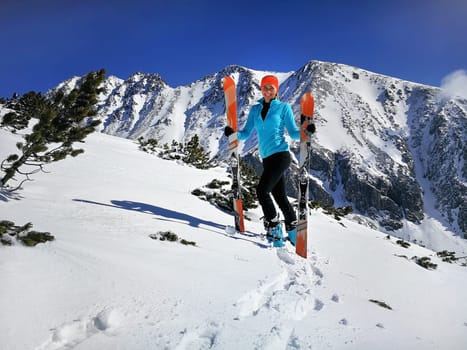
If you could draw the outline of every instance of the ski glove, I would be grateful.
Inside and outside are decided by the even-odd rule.
[[[234,133],[234,131],[230,126],[226,126],[224,130],[224,134],[227,138],[228,137]]]
[[[314,132],[315,134],[316,128],[314,123],[309,123],[311,124],[307,125],[306,129],[309,133],[313,134]]]

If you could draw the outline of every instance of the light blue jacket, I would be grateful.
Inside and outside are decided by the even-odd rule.
[[[251,108],[245,125],[242,130],[238,130],[238,140],[247,140],[255,128],[258,136],[258,143],[260,156],[264,159],[272,154],[289,150],[289,146],[285,139],[284,130],[284,126],[292,139],[300,139],[300,131],[295,122],[291,107],[288,103],[282,102],[276,99],[272,100],[268,111],[266,117],[263,122],[261,114],[264,98],[261,98],[258,103]]]

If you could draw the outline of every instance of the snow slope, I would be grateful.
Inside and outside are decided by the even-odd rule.
[[[231,216],[190,194],[193,189],[205,185],[213,179],[228,179],[224,168],[201,170],[158,158],[138,150],[136,144],[130,140],[97,133],[88,137],[83,147],[87,151],[75,159],[69,159],[47,166],[48,173],[35,174],[33,182],[25,182],[24,189],[12,197],[0,191],[0,218],[15,221],[19,226],[32,221],[35,230],[51,232],[57,240],[33,248],[0,246],[0,348],[4,350],[105,349],[449,349],[465,349],[467,345],[467,305],[464,294],[467,289],[467,267],[442,262],[433,252],[413,244],[407,249],[395,244],[396,240],[348,219],[339,222],[319,211],[311,211],[310,218],[309,259],[303,260],[287,250],[269,248],[261,238],[260,211],[253,211],[247,224],[247,234],[230,236],[224,228],[234,222]],[[169,229],[184,239],[196,242],[196,247],[152,239],[148,235]],[[12,150],[16,137],[0,129],[0,158]],[[439,267],[435,270],[426,270],[410,260],[412,256],[429,256]],[[368,300],[385,302],[391,310]]]

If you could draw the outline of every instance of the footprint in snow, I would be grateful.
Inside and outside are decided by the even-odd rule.
[[[288,264],[294,265],[295,264],[295,260],[293,256],[287,251],[287,248],[277,248],[276,251],[279,258],[280,259],[284,262]]]
[[[175,348],[175,350],[203,349],[211,349],[216,345],[216,341],[221,328],[217,323],[213,322],[208,325],[199,327],[191,331],[185,330],[182,332],[183,336],[178,344]]]
[[[89,338],[98,333],[101,332],[111,335],[113,331],[119,327],[121,323],[121,315],[117,310],[109,308],[111,309],[105,309],[96,315],[87,318],[79,319],[72,321],[54,329],[50,339],[49,339],[35,350],[52,350],[64,348],[72,348]]]
[[[302,320],[311,310],[319,311],[324,305],[321,301],[317,300],[313,297],[312,290],[316,282],[316,276],[319,280],[322,276],[316,273],[312,268],[307,260],[287,251],[286,247],[281,249],[275,249],[282,267],[282,272],[268,281],[261,281],[259,287],[248,292],[235,303],[239,310],[237,320],[247,317],[255,316],[261,313],[273,313],[273,319],[286,321],[291,320]]]
[[[349,323],[347,319],[345,318],[344,318],[340,320],[339,323],[339,324],[347,326]]]
[[[333,302],[338,303],[340,302],[340,298],[339,295],[335,294],[333,294],[331,298],[331,299]]]

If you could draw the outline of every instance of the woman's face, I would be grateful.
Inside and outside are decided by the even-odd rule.
[[[270,84],[265,84],[261,89],[262,94],[266,102],[269,102],[276,97],[277,93],[276,87],[274,85]]]

